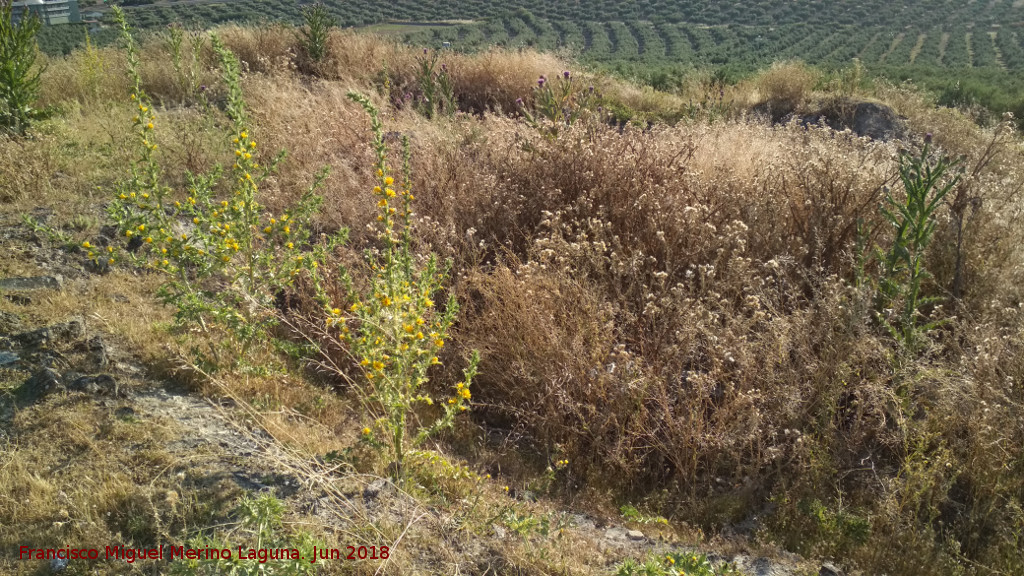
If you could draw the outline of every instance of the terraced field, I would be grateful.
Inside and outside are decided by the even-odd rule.
[[[723,78],[738,78],[781,59],[799,59],[825,69],[843,69],[858,57],[869,73],[887,76],[896,81],[912,80],[945,95],[946,102],[977,100],[994,109],[1010,109],[1024,113],[1024,4],[1021,0],[908,0],[902,3],[885,0],[762,0],[758,1],[678,0],[579,0],[572,2],[550,2],[546,0],[440,0],[429,4],[411,0],[324,0],[340,25],[391,34],[411,43],[440,47],[446,43],[456,50],[475,51],[492,45],[566,51],[591,64],[600,65],[657,85],[654,76],[678,78],[692,68],[712,69]],[[160,28],[173,21],[208,26],[231,21],[301,21],[301,5],[293,0],[161,0],[156,3],[128,7],[129,18],[139,27]],[[65,52],[85,35],[78,31],[79,38],[53,38],[51,46]]]

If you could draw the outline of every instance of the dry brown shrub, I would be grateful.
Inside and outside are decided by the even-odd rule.
[[[765,71],[754,81],[761,95],[761,101],[769,106],[773,116],[783,116],[797,109],[809,97],[819,75],[813,70],[801,62],[776,62],[769,70]]]

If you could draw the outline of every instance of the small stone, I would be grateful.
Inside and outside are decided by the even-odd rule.
[[[11,365],[17,362],[20,358],[17,353],[9,352],[0,352],[0,366],[6,366]]]
[[[0,311],[0,333],[8,334],[20,328],[21,328],[21,318],[16,314],[4,311]]]
[[[843,572],[837,567],[833,564],[829,562],[826,562],[821,565],[819,572],[819,576],[843,576]]]
[[[645,538],[644,534],[640,531],[636,530],[630,530],[626,532],[626,536],[631,540],[636,541],[644,540]]]
[[[0,279],[0,290],[11,292],[35,290],[40,289],[48,289],[59,290],[61,287],[61,281],[55,276],[40,276],[36,277],[17,277]]]
[[[68,559],[53,558],[50,564],[50,568],[53,573],[61,572],[67,568],[69,563]]]
[[[49,368],[42,368],[33,373],[29,379],[25,381],[23,386],[29,391],[33,393],[42,395],[53,391],[60,386],[61,379],[59,374],[55,371]]]
[[[365,487],[363,493],[364,499],[370,500],[378,497],[382,491],[390,485],[389,481],[385,478],[377,478]]]
[[[101,394],[108,395],[114,395],[117,391],[117,385],[116,381],[111,375],[105,374],[101,374],[96,376],[83,376],[76,379],[69,385],[69,389],[95,395]]]
[[[505,539],[507,534],[506,530],[502,527],[496,524],[492,524],[492,527],[495,537],[499,539]]]

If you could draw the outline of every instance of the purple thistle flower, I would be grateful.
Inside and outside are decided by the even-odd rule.
[[[521,107],[524,106],[524,102],[523,98],[517,98],[515,102],[517,106]]]
[[[200,86],[199,89],[201,92],[205,92],[207,90],[207,86],[204,84]]]
[[[543,87],[546,81],[545,75],[544,77],[543,75],[538,79],[538,83],[537,81],[539,87]]]
[[[933,136],[931,132],[930,132],[925,135],[925,137],[924,141],[926,145],[931,144]]]
[[[570,77],[570,71],[566,70],[562,73],[564,79],[568,80]]]

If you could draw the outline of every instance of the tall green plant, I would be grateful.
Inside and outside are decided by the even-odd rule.
[[[356,290],[350,280],[346,280],[351,304],[348,315],[339,308],[327,309],[327,326],[336,328],[362,372],[362,381],[357,384],[365,409],[375,422],[363,431],[366,440],[390,449],[394,458],[396,476],[402,474],[405,455],[435,433],[454,426],[455,417],[469,407],[471,381],[477,370],[478,356],[474,352],[462,381],[456,384],[451,396],[437,403],[425,389],[430,368],[440,363],[438,357],[458,312],[458,304],[453,294],[441,308],[433,300],[447,279],[452,262],[440,264],[434,254],[421,258],[413,251],[411,170],[408,139],[404,139],[404,159],[398,183],[389,162],[379,112],[365,96],[350,92],[349,97],[363,106],[371,118],[377,182],[372,194],[376,204],[380,252],[366,256],[373,273],[367,291]]]
[[[891,191],[886,193],[881,211],[886,220],[893,228],[892,246],[880,256],[882,268],[877,295],[880,319],[895,339],[907,350],[913,350],[919,345],[922,334],[937,326],[937,322],[920,323],[920,308],[938,300],[933,297],[922,297],[922,285],[931,276],[924,266],[925,255],[936,229],[936,214],[946,196],[960,181],[960,174],[949,174],[959,167],[959,161],[952,161],[944,156],[933,157],[929,135],[919,154],[901,153],[899,170],[905,196],[894,195]]]
[[[37,50],[36,35],[41,25],[38,15],[33,11],[25,9],[18,25],[13,24],[13,8],[11,2],[0,2],[0,130],[17,135],[23,135],[33,121],[42,114],[32,106],[38,98],[42,68],[36,64]]]
[[[251,133],[241,86],[238,59],[213,35],[212,45],[220,60],[227,93],[225,112],[232,126],[229,146],[235,157],[228,180],[221,185],[223,170],[219,164],[203,175],[188,174],[184,192],[177,196],[165,182],[159,159],[154,107],[142,86],[137,48],[121,10],[113,8],[127,48],[129,72],[133,83],[131,99],[138,110],[134,122],[138,155],[129,170],[130,177],[118,185],[117,194],[107,209],[120,234],[138,247],[125,253],[132,262],[167,274],[158,294],[165,302],[177,307],[177,322],[210,328],[212,324],[224,328],[241,343],[243,356],[250,345],[262,339],[277,322],[273,300],[304,272],[315,277],[327,249],[345,238],[344,230],[325,244],[311,243],[310,222],[322,202],[316,191],[326,176],[326,168],[317,175],[313,185],[297,203],[278,214],[269,213],[261,204],[260,186],[283,156],[283,152],[261,164],[256,140]],[[85,242],[89,257],[97,260],[103,252]],[[110,245],[104,257],[113,265],[119,253]]]
[[[322,2],[318,2],[303,10],[303,15],[306,26],[300,30],[300,43],[306,55],[313,64],[320,64],[328,54],[328,42],[331,29],[336,26],[336,21]]]
[[[433,118],[441,113],[451,117],[456,112],[457,106],[453,80],[448,72],[447,65],[440,62],[440,52],[424,49],[422,55],[418,60],[417,80],[421,95],[415,103],[416,109],[427,118]]]

